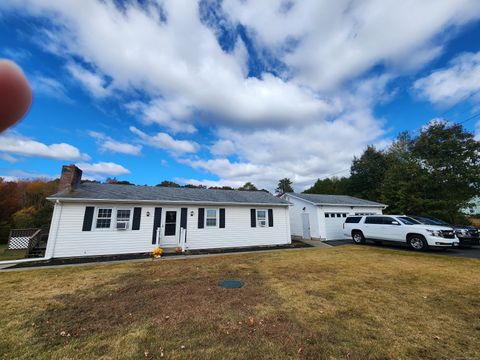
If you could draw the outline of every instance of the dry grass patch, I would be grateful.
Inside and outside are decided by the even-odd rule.
[[[0,358],[10,359],[93,358],[113,359],[162,358],[210,358],[214,359],[263,358],[316,358],[382,359],[415,358],[480,358],[480,300],[478,291],[480,283],[479,261],[475,260],[413,254],[373,248],[347,246],[341,248],[289,251],[213,257],[178,261],[161,261],[100,266],[89,266],[49,270],[39,270],[0,274]],[[219,280],[239,277],[246,283],[242,289],[221,289],[217,287]]]

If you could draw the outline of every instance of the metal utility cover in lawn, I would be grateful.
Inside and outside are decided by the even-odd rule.
[[[219,282],[219,287],[224,288],[231,289],[236,288],[240,288],[243,286],[243,282],[239,280],[224,280]]]

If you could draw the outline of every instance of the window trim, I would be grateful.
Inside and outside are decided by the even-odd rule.
[[[219,208],[205,208],[204,217],[204,228],[218,228],[219,226]],[[207,219],[213,219],[213,217],[208,217],[208,211],[210,210],[214,210],[215,212],[215,225],[208,225],[207,223]]]
[[[114,229],[118,231],[119,230],[124,231],[131,230],[132,218],[133,214],[132,212],[132,208],[129,208],[119,207],[115,209],[115,224]],[[117,228],[118,220],[118,211],[129,211],[129,216],[128,221],[120,221],[123,222],[127,222],[127,228],[125,229],[119,229]]]
[[[114,206],[95,206],[94,219],[93,217],[92,231],[132,231],[133,211],[134,207]],[[98,228],[97,223],[99,211],[101,209],[111,209],[112,211],[110,219],[110,227],[106,228]],[[127,229],[116,229],[117,219],[117,210],[129,210],[130,212]]]
[[[267,227],[268,229],[268,210],[266,209],[260,208],[262,209],[256,209],[256,222],[257,228],[262,228]],[[259,211],[263,211],[265,214],[265,225],[261,225],[260,221],[264,221],[263,220],[259,220],[259,216],[258,215]]]
[[[113,221],[114,221],[114,215],[115,211],[113,207],[103,206],[104,207],[97,206],[96,208],[95,206],[94,226],[94,230],[97,231],[106,231],[111,230]],[[109,219],[107,218],[99,218],[99,212],[101,210],[105,210],[111,210],[110,220],[110,224],[109,227],[99,227],[97,226],[98,222],[99,219]]]

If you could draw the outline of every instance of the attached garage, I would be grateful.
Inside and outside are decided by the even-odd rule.
[[[381,214],[387,205],[354,197],[342,195],[312,194],[288,193],[283,195],[283,198],[291,204],[289,211],[292,237],[301,239],[326,240],[337,240],[345,238],[343,231],[343,224],[347,216],[352,215],[358,215]]]

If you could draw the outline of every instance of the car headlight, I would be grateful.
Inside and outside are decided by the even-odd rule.
[[[439,230],[432,230],[428,229],[425,231],[430,232],[428,233],[432,236],[440,237],[443,237],[443,233]]]

